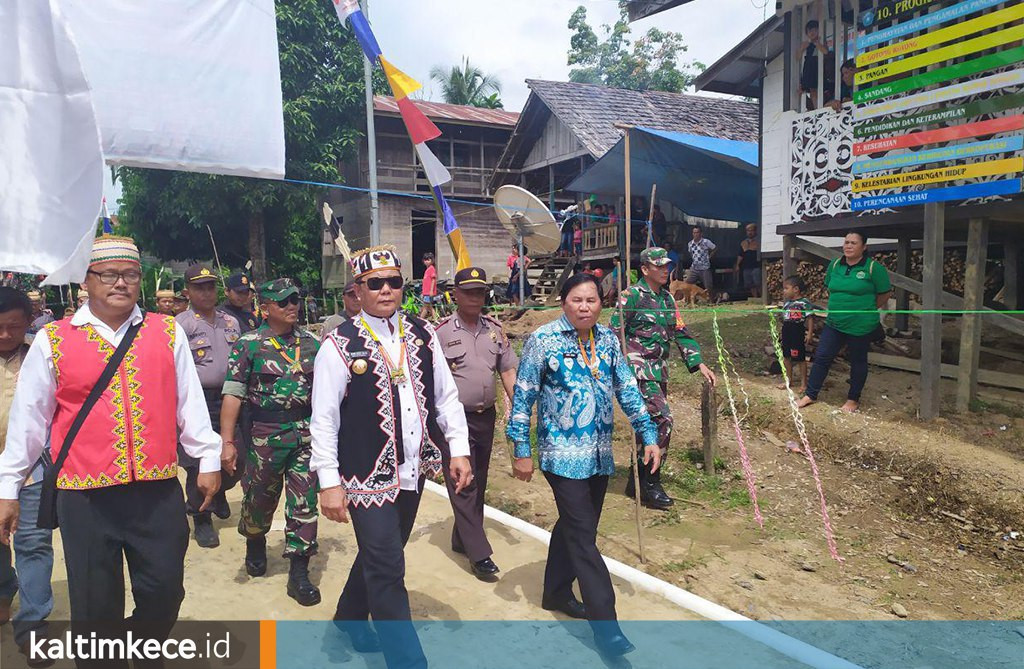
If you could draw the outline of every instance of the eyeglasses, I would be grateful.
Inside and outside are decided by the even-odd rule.
[[[87,270],[87,274],[92,274],[98,276],[102,284],[107,285],[115,285],[122,278],[127,285],[137,285],[141,281],[142,273],[137,270],[131,270],[120,272],[110,270],[101,272],[97,272],[92,270]]]
[[[298,295],[292,293],[291,295],[283,299],[276,301],[277,306],[281,308],[286,308],[291,305],[296,305],[300,302]]]
[[[403,286],[403,280],[401,276],[391,276],[389,277],[372,277],[360,282],[361,283],[365,283],[369,290],[376,292],[382,290],[385,285],[386,285],[395,290],[400,290]]]

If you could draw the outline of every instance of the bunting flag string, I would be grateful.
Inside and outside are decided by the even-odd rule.
[[[729,367],[731,363],[721,335],[717,316],[717,312],[713,312],[712,326],[718,354],[719,362],[725,389],[732,416],[732,420],[739,449],[741,464],[749,494],[753,507],[754,517],[759,526],[763,529],[764,524],[757,497],[755,478],[743,435],[734,395],[732,391],[729,375]]]
[[[441,131],[416,105],[409,95],[422,88],[420,83],[397,67],[384,57],[369,23],[359,7],[358,0],[334,0],[336,12],[343,25],[348,22],[366,57],[372,64],[379,63],[383,70],[399,109],[400,114],[425,175],[430,184],[437,214],[456,260],[456,272],[471,265],[470,255],[461,230],[441,187],[453,180],[449,171],[430,149],[426,143],[441,136]]]
[[[826,499],[815,458],[811,448],[805,425],[794,394],[791,385],[786,369],[779,331],[774,313],[769,313],[770,328],[773,347],[781,369],[787,392],[790,411],[803,448],[810,465],[820,503],[820,510],[824,531],[829,552],[832,558],[841,564],[845,560],[839,555],[828,511]]]

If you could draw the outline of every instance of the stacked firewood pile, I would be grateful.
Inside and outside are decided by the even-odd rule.
[[[949,249],[944,252],[944,290],[957,295],[963,295],[965,264],[965,249]],[[827,297],[827,291],[823,288],[825,264],[801,262],[797,272],[804,280],[808,288],[806,296],[812,300],[824,301]],[[782,273],[782,260],[766,261],[765,268],[770,293],[773,299],[781,299]],[[1001,264],[997,259],[989,262],[985,288],[986,296],[992,296],[1000,289],[1002,272]],[[922,280],[923,258],[921,251],[915,250],[911,252],[909,277],[918,281]],[[872,253],[872,257],[891,271],[895,271],[897,263],[896,251]],[[911,300],[919,300],[918,296],[911,295]]]

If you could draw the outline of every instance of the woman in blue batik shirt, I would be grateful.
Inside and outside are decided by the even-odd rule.
[[[609,656],[620,656],[634,649],[616,622],[615,599],[610,576],[596,545],[597,528],[610,475],[615,471],[612,453],[614,396],[645,445],[644,462],[653,461],[653,472],[661,464],[656,431],[613,330],[597,323],[602,303],[601,286],[594,275],[580,273],[567,280],[561,290],[563,317],[536,330],[525,343],[519,366],[507,436],[515,444],[515,477],[529,482],[533,472],[530,431],[534,403],[538,404],[537,438],[540,468],[552,489],[559,515],[552,532],[544,580],[543,608],[590,620],[598,650]],[[575,599],[571,585],[578,580],[583,603]]]

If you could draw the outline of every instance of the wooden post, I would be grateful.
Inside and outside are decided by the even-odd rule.
[[[924,210],[924,222],[922,306],[924,310],[936,312],[942,308],[944,229],[945,216],[944,203],[926,203]],[[941,375],[941,334],[942,318],[940,313],[924,313],[922,317],[921,390],[920,418],[930,420],[939,416],[941,397],[940,383]]]
[[[647,221],[647,236],[645,248],[650,248],[653,244],[653,216],[657,189],[657,185],[655,182],[652,186],[649,208],[649,215]]]
[[[552,213],[555,209],[555,179],[554,166],[549,164],[548,169],[548,182],[549,190],[548,206]]]
[[[701,398],[701,425],[703,441],[704,473],[712,476],[716,474],[715,461],[717,450],[717,398],[714,385],[705,380],[703,384]]]
[[[957,412],[964,413],[969,411],[972,401],[976,399],[981,341],[982,315],[978,313],[964,313],[962,319],[956,404]],[[985,219],[970,219],[969,224],[964,289],[964,311],[978,311],[983,307],[989,230],[989,222]]]
[[[1021,277],[1020,268],[1021,246],[1018,241],[1005,241],[1004,246],[1004,258],[1003,262],[1004,272],[1003,304],[1009,309],[1014,310],[1020,309],[1021,305],[1020,299]]]
[[[624,156],[625,200],[626,204],[625,209],[625,260],[627,283],[631,273],[631,181],[630,132],[630,127],[624,128]]]
[[[897,264],[896,273],[905,276],[909,276],[910,270],[911,238],[904,236],[898,239],[897,248]],[[895,292],[896,306],[897,311],[907,311],[909,308],[909,293],[905,289],[897,288]],[[900,331],[906,331],[910,329],[909,324],[909,314],[905,313],[897,313],[895,316],[895,328]]]
[[[784,235],[782,240],[783,242],[783,280],[788,277],[797,273],[797,263],[794,257],[794,247],[792,235]]]
[[[638,455],[637,449],[632,442],[629,446],[630,454],[631,476],[633,480],[635,495],[635,519],[638,543],[638,551],[641,564],[646,564],[643,540],[642,523],[642,493],[639,476],[639,468],[642,464]],[[616,300],[620,326],[617,331],[623,355],[627,350],[627,345],[625,333],[626,327],[623,306],[623,300]],[[623,263],[620,257],[620,262],[618,268],[621,276],[623,268]],[[627,290],[630,284],[628,274],[624,285]]]

